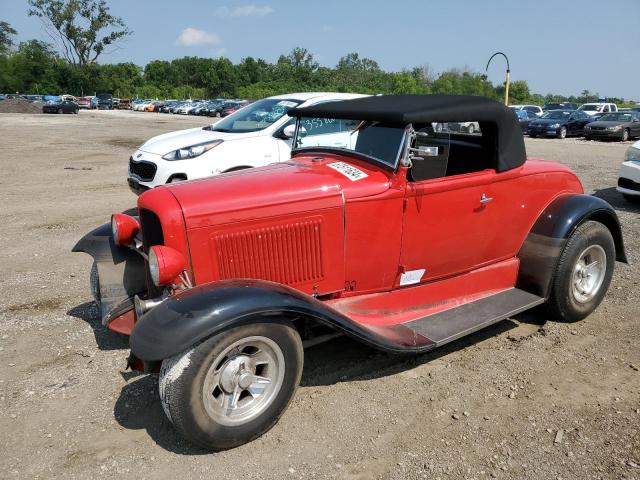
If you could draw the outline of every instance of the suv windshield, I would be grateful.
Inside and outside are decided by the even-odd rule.
[[[543,114],[541,118],[546,119],[562,119],[568,117],[571,113],[567,111],[559,111],[555,110],[557,111],[550,111]]]
[[[302,149],[321,150],[330,149],[355,153],[384,164],[390,167],[395,168],[403,143],[405,128],[400,126],[385,125],[377,122],[324,118],[304,118],[300,119],[296,137],[294,141],[294,149],[298,150]]]
[[[217,123],[211,129],[215,131],[237,133],[255,132],[265,129],[277,121],[285,115],[289,109],[295,107],[301,103],[299,100],[269,99],[265,99],[256,102],[245,107]]]

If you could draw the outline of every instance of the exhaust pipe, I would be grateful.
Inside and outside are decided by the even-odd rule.
[[[139,319],[148,311],[154,308],[164,301],[168,297],[165,295],[161,296],[154,299],[149,299],[145,300],[141,299],[138,295],[134,295],[134,306],[137,320]]]

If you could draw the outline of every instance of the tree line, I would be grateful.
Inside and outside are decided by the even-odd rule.
[[[29,15],[40,17],[54,44],[35,39],[15,44],[17,32],[6,22],[0,21],[0,93],[92,95],[101,92],[110,92],[119,97],[165,98],[244,98],[253,99],[299,91],[329,91],[377,94],[460,94],[485,96],[501,100],[504,96],[504,85],[491,83],[484,74],[465,68],[455,68],[436,74],[427,64],[397,72],[387,72],[373,59],[362,57],[356,52],[344,55],[334,67],[321,66],[307,49],[298,47],[271,63],[259,58],[248,57],[235,64],[226,58],[185,57],[169,61],[153,60],[143,67],[131,63],[99,64],[97,59],[119,40],[131,34],[121,18],[111,15],[104,0],[27,0],[30,6]],[[585,90],[579,95],[567,97],[553,94],[543,95],[531,92],[526,81],[515,81],[510,84],[510,104],[527,103],[542,104],[546,102],[567,101],[582,103],[596,101],[599,95]],[[609,99],[621,103],[621,99]]]

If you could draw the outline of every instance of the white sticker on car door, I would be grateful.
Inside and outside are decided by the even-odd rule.
[[[402,273],[400,279],[400,286],[409,285],[419,283],[421,279],[425,272],[425,269],[420,269],[416,270],[413,270]]]

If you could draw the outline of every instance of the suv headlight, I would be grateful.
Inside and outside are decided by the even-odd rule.
[[[169,161],[180,160],[188,159],[197,157],[221,144],[224,140],[215,140],[215,141],[203,143],[179,149],[165,154],[162,158]]]
[[[629,161],[637,163],[640,163],[640,148],[639,148],[632,146],[627,149],[627,150],[625,154],[624,161]]]

